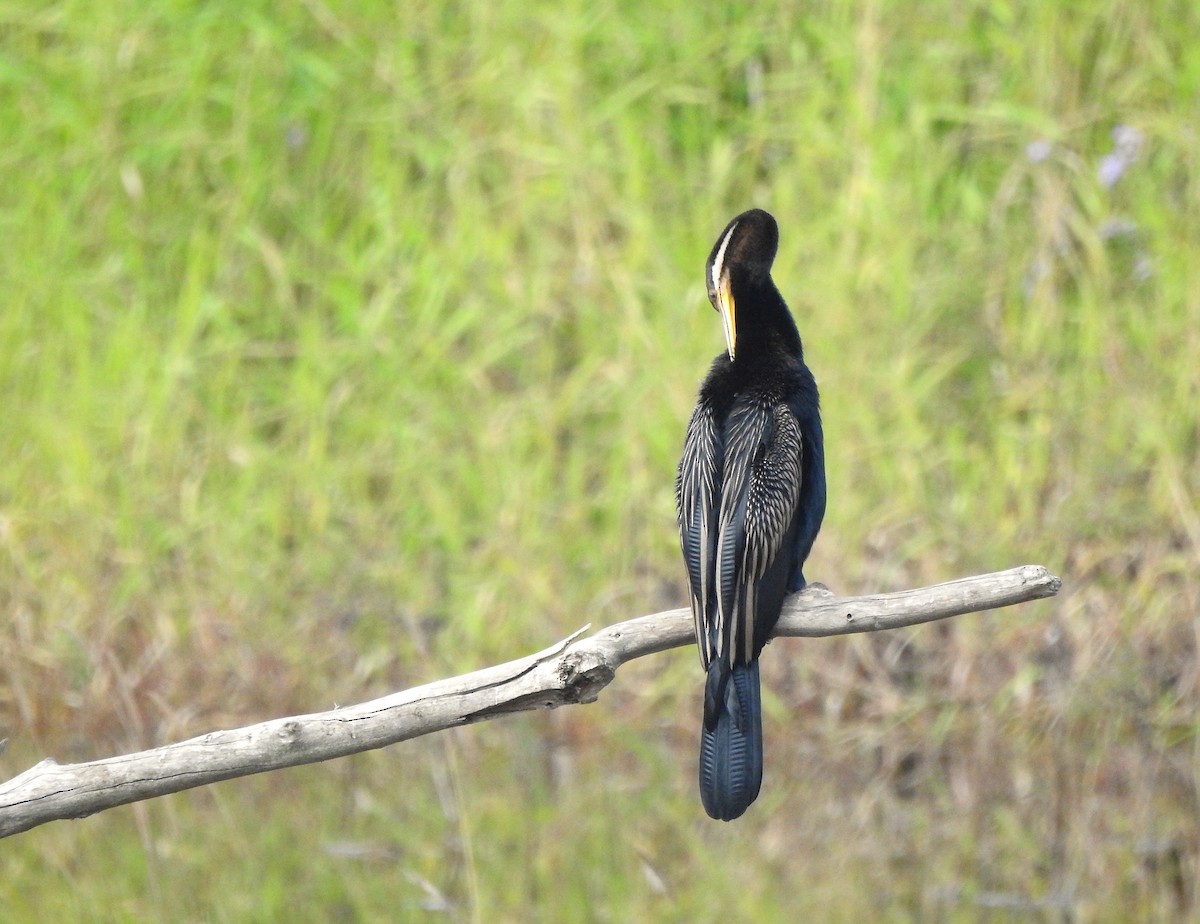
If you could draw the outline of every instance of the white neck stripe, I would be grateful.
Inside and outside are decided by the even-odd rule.
[[[712,265],[711,274],[711,283],[714,290],[719,289],[719,282],[723,267],[723,263],[727,247],[738,224],[736,221],[729,229],[722,241]]]

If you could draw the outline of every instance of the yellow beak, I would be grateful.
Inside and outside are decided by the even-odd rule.
[[[718,309],[721,316],[729,358],[734,359],[736,339],[735,304],[730,289],[728,276],[724,276],[720,281],[717,288]]]

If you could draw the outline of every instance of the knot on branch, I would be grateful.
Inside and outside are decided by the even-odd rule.
[[[294,719],[290,719],[279,725],[277,733],[280,744],[286,748],[294,748],[303,745],[304,728],[303,724]]]
[[[593,703],[598,699],[600,691],[614,679],[616,670],[607,660],[593,652],[572,652],[565,653],[560,659],[557,668],[557,675],[562,688],[562,699],[565,704]]]

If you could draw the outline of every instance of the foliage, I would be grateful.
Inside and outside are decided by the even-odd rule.
[[[0,613],[5,777],[44,755],[78,760],[369,696],[535,650],[574,629],[679,604],[683,597],[673,519],[673,470],[696,385],[722,341],[700,277],[711,240],[734,212],[756,204],[776,213],[783,233],[775,277],[793,306],[824,396],[831,504],[808,574],[844,592],[883,590],[1036,560],[1066,578],[1058,601],[888,636],[772,645],[764,659],[768,763],[763,798],[740,823],[719,827],[703,817],[693,781],[701,684],[690,652],[630,667],[596,707],[508,721],[361,758],[221,786],[22,835],[0,854],[0,892],[13,920],[268,920],[436,916],[452,920],[977,920],[989,913],[1107,921],[1165,920],[1195,913],[1200,833],[1197,762],[1200,374],[1199,12],[1192,3],[931,2],[922,4],[372,3],[62,3],[0,5],[0,394]]]

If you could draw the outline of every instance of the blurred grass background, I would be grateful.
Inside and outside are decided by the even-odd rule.
[[[5,779],[45,756],[78,761],[379,694],[534,651],[572,631],[684,603],[673,510],[673,471],[697,383],[723,342],[701,282],[705,255],[729,216],[754,204],[776,213],[783,237],[774,275],[793,308],[824,397],[831,502],[807,574],[841,592],[879,592],[1037,561],[1065,578],[1057,600],[902,632],[771,645],[764,661],[768,767],[762,799],[733,826],[708,821],[694,787],[701,676],[690,650],[628,666],[596,706],[513,718],[351,759],[234,782],[23,834],[0,848],[0,900],[6,920],[901,921],[1162,921],[1194,919],[1199,898],[1200,322],[1200,10],[1189,2],[941,0],[925,3],[494,3],[0,2],[0,717]]]

